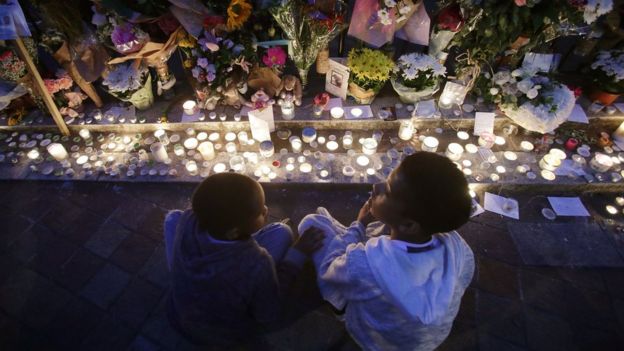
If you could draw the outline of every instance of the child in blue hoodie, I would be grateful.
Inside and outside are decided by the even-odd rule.
[[[346,328],[357,343],[365,350],[433,350],[442,343],[449,333],[454,319],[458,312],[462,295],[472,279],[474,268],[474,258],[471,249],[455,230],[469,220],[471,202],[465,177],[449,159],[433,153],[419,152],[408,157],[391,173],[386,182],[374,185],[371,197],[361,209],[356,221],[347,228],[337,221],[323,208],[303,219],[299,226],[300,231],[315,227],[326,233],[326,246],[312,256],[317,267],[319,287],[324,298],[338,309],[346,309],[345,316]]]
[[[323,233],[313,230],[307,231],[298,240],[287,225],[280,223],[266,224],[268,209],[265,205],[264,193],[260,184],[246,176],[234,173],[220,173],[206,178],[195,191],[192,197],[192,209],[170,212],[165,221],[165,233],[167,257],[173,280],[169,303],[168,314],[173,327],[194,343],[229,348],[253,339],[259,326],[276,322],[280,315],[282,297],[299,272],[306,258],[322,245]]]

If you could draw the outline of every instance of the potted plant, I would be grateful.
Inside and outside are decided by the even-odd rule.
[[[476,92],[484,97],[486,101],[496,103],[503,113],[519,125],[528,130],[543,133],[547,133],[552,131],[568,119],[576,100],[573,92],[566,86],[551,79],[544,75],[536,74],[536,72],[525,69],[517,69],[511,72],[507,71],[500,71],[492,75],[487,72],[477,83]]]
[[[445,76],[446,68],[431,56],[417,53],[410,53],[400,57],[393,70],[391,81],[392,86],[399,96],[401,101],[405,103],[414,103],[431,96],[438,91],[441,79]]]
[[[365,104],[370,104],[389,78],[395,63],[381,51],[365,48],[359,49],[352,49],[348,55],[347,65],[350,70],[348,92],[358,103]]]
[[[120,100],[132,103],[138,110],[144,110],[148,108],[153,104],[154,100],[151,82],[151,77],[148,70],[145,66],[137,66],[132,62],[113,65],[103,81],[103,85],[107,87],[107,91],[112,95]]]
[[[589,96],[592,101],[597,101],[605,105],[611,105],[624,91],[624,50],[612,50],[608,51],[603,51],[599,52],[595,60],[591,65],[591,69],[590,73],[593,78],[593,91]]]

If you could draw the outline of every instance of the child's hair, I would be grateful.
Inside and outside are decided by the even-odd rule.
[[[405,191],[399,194],[406,206],[405,217],[415,220],[427,234],[432,234],[446,232],[457,229],[469,220],[472,204],[467,182],[463,174],[454,163],[447,158],[430,152],[418,152],[405,158],[398,167],[397,174],[401,176],[406,185]]]
[[[253,221],[257,216],[261,214],[264,206],[262,189],[256,181],[246,176],[235,173],[220,173],[209,176],[197,187],[192,196],[192,209],[198,220],[200,229],[207,231],[210,235],[220,238],[225,238],[225,234],[236,227],[243,227]]]

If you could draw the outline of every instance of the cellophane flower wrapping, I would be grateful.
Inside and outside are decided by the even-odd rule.
[[[147,68],[143,66],[137,67],[131,62],[117,64],[113,67],[103,81],[103,84],[107,89],[110,94],[123,101],[131,102],[137,108],[141,110],[145,109],[152,105],[154,100],[151,82],[151,77]]]

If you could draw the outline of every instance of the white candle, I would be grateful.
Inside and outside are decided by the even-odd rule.
[[[566,159],[567,155],[566,154],[563,150],[556,148],[554,148],[550,150],[549,153],[550,154],[562,160]]]
[[[530,152],[533,151],[534,147],[534,146],[531,142],[527,141],[522,141],[520,144],[521,149],[526,152]]]
[[[517,154],[515,152],[509,151],[505,151],[503,155],[504,155],[504,158],[510,161],[516,161],[517,159]]]
[[[366,155],[374,155],[377,151],[378,144],[377,140],[376,140],[372,138],[365,138],[362,144],[362,152]]]
[[[184,155],[185,154],[185,150],[183,146],[180,144],[175,144],[174,147],[174,154],[179,157]]]
[[[306,163],[302,163],[299,168],[300,172],[305,173],[310,173],[312,170],[312,165],[310,163],[304,162]]]
[[[349,150],[347,149],[351,149],[353,143],[353,139],[352,135],[348,134],[345,134],[342,139],[343,148]]]
[[[77,158],[76,163],[78,165],[83,165],[87,163],[89,159],[90,158],[86,155],[82,155]]]
[[[189,116],[190,116],[194,115],[197,111],[196,107],[197,107],[196,101],[188,100],[184,102],[182,108],[183,106],[184,113]]]
[[[501,146],[506,144],[506,139],[500,136],[495,136],[495,141],[494,139],[495,144]]]
[[[467,132],[463,131],[459,131],[458,133],[457,131],[457,137],[461,140],[468,140],[469,138],[469,134]]]
[[[210,142],[209,141],[205,141],[205,142],[200,143],[197,148],[198,152],[199,151],[203,158],[206,161],[214,159],[215,157],[214,145]]]
[[[198,173],[198,167],[195,161],[191,160],[187,162],[185,166],[188,172],[191,176],[196,176]]]
[[[235,171],[238,172],[242,172],[244,171],[245,165],[244,158],[240,156],[235,156],[231,157],[229,162],[230,164],[230,168]]]
[[[168,145],[169,143],[169,139],[164,129],[159,129],[154,132],[154,137],[158,138],[159,141],[164,145]]]
[[[195,138],[189,138],[184,141],[184,147],[189,150],[191,150],[197,148],[198,144],[198,140]]]
[[[325,144],[326,140],[326,138],[322,136],[318,136],[317,138],[317,142],[322,145],[323,144]]]
[[[81,136],[84,140],[88,140],[91,139],[91,134],[89,130],[87,129],[81,129],[79,132],[80,138]]]
[[[338,119],[343,117],[344,113],[344,109],[341,107],[334,107],[330,109],[330,114],[333,118]]]
[[[432,152],[436,152],[439,144],[439,142],[437,138],[431,136],[427,136],[423,141],[421,147],[422,151]]]
[[[207,139],[208,138],[208,134],[205,132],[200,132],[199,134],[198,132],[196,139],[197,137],[198,141],[203,141]]]
[[[213,166],[213,172],[216,173],[222,173],[226,171],[227,167],[224,163],[218,163]]]
[[[231,142],[230,142],[225,145],[226,152],[229,154],[235,154],[237,150],[236,145],[235,143]]]
[[[606,172],[613,166],[613,162],[611,158],[607,155],[600,153],[596,153],[594,157],[590,162],[590,166],[594,171],[602,173]]]
[[[40,153],[39,152],[37,149],[32,149],[27,153],[27,157],[32,160],[35,160],[39,158],[40,157]]]
[[[355,173],[355,169],[351,166],[347,165],[343,167],[342,172],[344,176],[350,177],[354,175]]]
[[[236,140],[237,138],[237,137],[236,133],[232,132],[229,132],[225,134],[225,140],[228,142],[232,142]]]
[[[47,146],[47,150],[50,155],[58,161],[62,161],[68,157],[68,153],[67,151],[62,144],[56,143],[52,143]]]
[[[618,211],[616,207],[612,205],[607,205],[605,208],[608,213],[612,215],[614,215],[618,213]]]
[[[478,152],[478,147],[476,145],[472,144],[466,144],[465,147],[466,152],[471,153],[469,154],[474,154]]]
[[[359,166],[364,167],[368,166],[370,162],[370,160],[367,156],[363,155],[357,157],[356,162]]]
[[[362,109],[360,108],[353,108],[350,110],[350,114],[355,118],[360,118],[363,113]]]
[[[296,136],[291,136],[289,139],[292,149],[294,153],[298,153],[302,151],[302,142],[300,138]]]
[[[220,134],[217,132],[213,132],[208,136],[208,140],[212,142],[215,142],[220,140]]]
[[[551,171],[551,172],[556,170],[561,164],[561,159],[551,154],[547,154],[540,160],[539,165],[541,169]]]
[[[317,135],[316,129],[312,127],[305,127],[302,131],[302,136],[303,142],[308,143],[310,143],[316,139]]]
[[[447,157],[453,161],[458,161],[461,157],[464,151],[464,149],[460,144],[456,143],[450,143],[447,148],[446,153],[445,153]]]
[[[336,141],[330,141],[326,143],[326,146],[329,151],[334,151],[338,149],[339,145]]]
[[[274,155],[275,150],[274,149],[274,145],[271,140],[266,140],[262,142],[261,142],[259,146],[260,154],[263,157],[268,158]]]
[[[414,127],[411,121],[402,121],[399,130],[398,135],[400,139],[407,141],[412,139],[414,132]]]
[[[552,171],[544,169],[540,173],[542,177],[543,178],[549,181],[552,181],[556,179],[556,175]]]
[[[285,167],[286,170],[290,172],[291,172],[295,169],[295,165],[292,163],[288,163]]]
[[[167,152],[165,148],[160,142],[157,142],[150,145],[150,150],[155,161],[163,163],[169,160],[169,158]]]

